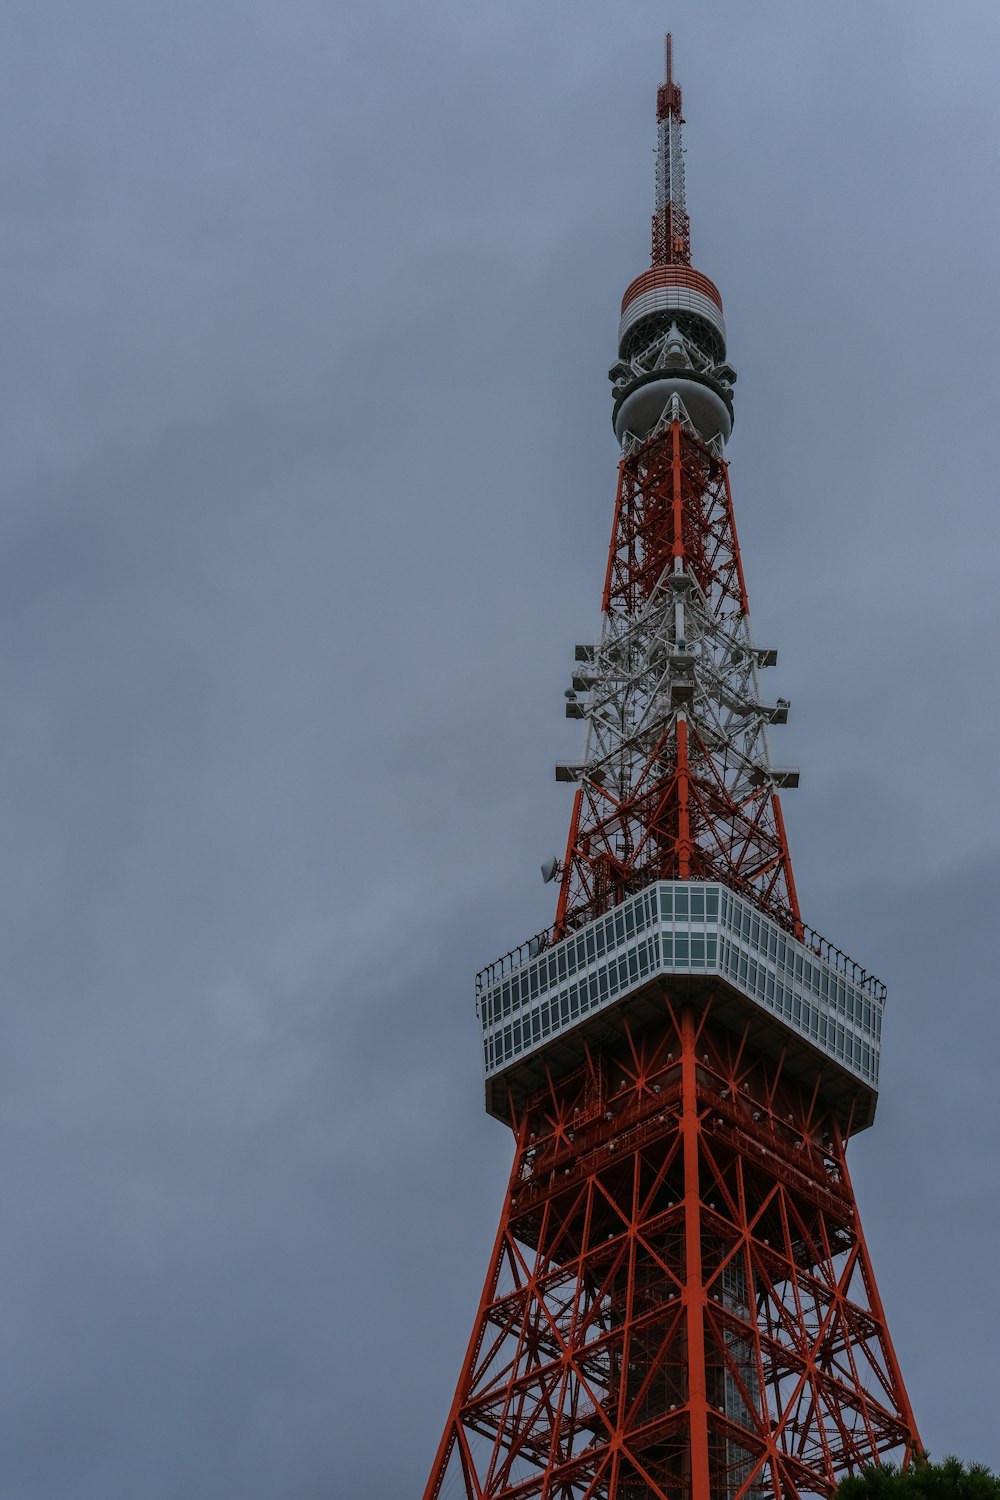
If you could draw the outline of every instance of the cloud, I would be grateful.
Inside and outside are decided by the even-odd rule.
[[[414,1494],[423,1483],[463,1352],[505,1185],[510,1141],[482,1113],[471,974],[552,915],[537,864],[564,843],[569,807],[550,770],[579,740],[559,715],[574,643],[594,630],[616,468],[606,388],[621,290],[646,262],[659,30],[657,6],[370,7],[345,14],[318,3],[70,7],[9,6],[0,49],[6,308],[0,411],[7,483],[0,515],[4,969],[0,1166],[6,1210],[0,1265],[8,1312],[0,1371],[0,1490],[21,1500]],[[877,1128],[856,1145],[859,1192],[898,1348],[930,1447],[992,1462],[990,1327],[990,902],[997,862],[990,434],[996,229],[991,7],[943,31],[931,6],[910,6],[905,27],[858,4],[829,11],[728,4],[677,13],[677,66],[685,87],[695,261],[721,283],[739,380],[732,476],[758,638],[781,648],[776,688],[794,701],[778,758],[803,766],[803,788],[787,809],[806,916],[891,981],[884,1095]]]

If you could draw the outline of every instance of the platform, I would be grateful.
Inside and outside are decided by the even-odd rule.
[[[711,999],[714,1018],[740,1031],[748,1022],[756,1046],[777,1057],[797,1076],[819,1078],[820,1089],[854,1131],[871,1124],[877,1098],[880,1036],[886,986],[807,927],[799,940],[744,898],[716,882],[656,882],[559,942],[543,946],[544,937],[532,939],[477,975],[477,1009],[482,1027],[488,1112],[508,1120],[511,1102],[527,1097],[544,1083],[547,1069],[558,1075],[578,1066],[586,1040],[607,1041],[622,1031],[625,1018],[638,1025],[662,1012],[664,989],[675,999],[703,1005]]]

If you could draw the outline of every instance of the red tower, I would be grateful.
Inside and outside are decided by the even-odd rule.
[[[425,1500],[778,1500],[831,1494],[841,1474],[867,1462],[908,1461],[920,1446],[863,1238],[845,1158],[847,1138],[873,1122],[885,986],[801,922],[777,792],[799,778],[771,763],[766,729],[787,719],[788,703],[763,701],[757,676],[777,655],[753,643],[724,449],[732,428],[734,370],[727,364],[722,302],[714,283],[691,267],[681,139],[681,91],[673,80],[668,37],[666,75],[657,97],[658,143],[652,267],[628,286],[622,306],[612,421],[622,451],[598,642],[578,646],[566,713],[586,723],[584,759],[555,773],[576,786],[566,857],[542,870],[561,881],[555,926],[485,969],[476,980],[489,1112],[514,1130],[516,1155],[479,1309]]]

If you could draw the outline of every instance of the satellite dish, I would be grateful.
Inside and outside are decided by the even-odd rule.
[[[553,855],[541,865],[541,871],[543,882],[549,883],[557,876],[559,863],[557,856]]]

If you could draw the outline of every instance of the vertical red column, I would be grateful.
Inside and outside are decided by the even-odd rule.
[[[687,1333],[688,1410],[690,1429],[691,1500],[711,1500],[710,1488],[704,1318],[705,1308],[701,1245],[700,1126],[696,1072],[696,1029],[693,1013],[686,1009],[681,1018],[682,1105],[679,1127],[683,1139],[685,1272],[684,1291]]]

